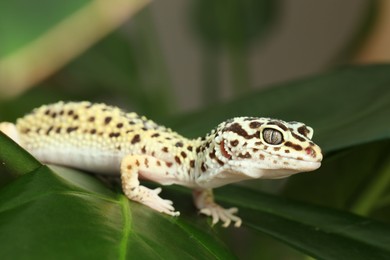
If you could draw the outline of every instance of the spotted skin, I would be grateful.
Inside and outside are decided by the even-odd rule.
[[[140,180],[145,179],[164,185],[178,184],[193,189],[194,203],[201,213],[212,217],[212,224],[222,221],[225,227],[233,223],[237,228],[243,222],[235,215],[237,208],[225,209],[215,203],[211,189],[231,183],[251,179],[264,178],[273,179],[287,177],[295,173],[314,170],[320,167],[322,156],[320,148],[311,141],[313,129],[299,122],[287,122],[269,118],[239,117],[228,120],[219,125],[203,138],[188,139],[171,130],[134,113],[127,113],[115,107],[87,102],[59,102],[54,104],[42,106],[17,121],[16,125],[5,122],[0,124],[0,130],[8,135],[42,162],[63,165],[103,174],[120,174],[124,193],[131,200],[136,201],[160,212],[175,216],[180,214],[175,210],[171,201],[163,199],[159,196],[160,188],[152,190],[140,184]]]

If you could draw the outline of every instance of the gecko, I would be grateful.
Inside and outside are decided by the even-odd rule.
[[[151,189],[141,184],[141,180],[148,180],[163,185],[177,184],[192,189],[194,204],[200,213],[211,217],[213,225],[220,221],[225,228],[232,223],[238,228],[243,221],[237,215],[238,209],[234,207],[225,209],[214,201],[213,189],[230,183],[254,179],[277,179],[287,177],[295,173],[313,171],[320,167],[322,159],[321,148],[312,141],[313,129],[300,122],[290,122],[264,117],[236,117],[223,122],[202,138],[188,139],[170,129],[135,113],[128,113],[116,107],[100,103],[60,101],[56,103],[39,107],[18,120],[15,124],[7,122],[0,123],[0,130],[29,152],[41,162],[66,166],[105,175],[120,175],[123,193],[131,200],[142,204],[159,212],[174,216],[180,215],[173,206],[173,202],[160,197],[161,188]]]

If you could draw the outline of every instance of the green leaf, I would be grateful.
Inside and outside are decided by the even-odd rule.
[[[308,254],[319,259],[389,259],[390,255],[390,226],[372,220],[348,213],[327,208],[311,205],[290,200],[284,199],[239,187],[230,186],[223,189],[217,193],[217,198],[228,203],[235,206],[239,205],[241,214],[245,220],[244,224],[252,229],[263,232],[275,237]]]
[[[229,118],[236,116],[274,117],[289,121],[301,121],[314,128],[314,141],[320,145],[325,152],[329,152],[361,144],[390,138],[390,123],[388,119],[390,112],[390,65],[374,65],[372,66],[357,66],[340,69],[326,74],[276,86],[267,90],[254,92],[226,103],[213,106],[192,114],[187,114],[172,120],[169,124],[183,134],[194,136],[201,136],[221,122]]]
[[[234,258],[229,251],[210,230],[200,228],[182,218],[178,219],[159,214],[143,206],[129,201],[124,195],[115,193],[105,187],[93,177],[78,172],[57,167],[52,170],[44,165],[37,169],[20,177],[0,190],[0,238],[2,257],[6,259],[84,259],[118,259],[149,258],[177,259],[185,256],[206,259],[214,258],[221,259],[230,259]],[[19,156],[23,159],[25,155]]]
[[[6,136],[0,130],[0,163],[1,161],[0,167],[0,171],[4,174],[6,173],[11,174],[15,177],[28,173],[40,167],[41,165],[33,156],[25,152],[20,146],[16,145],[16,143]],[[1,176],[0,181],[4,180],[4,176]],[[23,157],[19,156],[19,154],[23,154]]]

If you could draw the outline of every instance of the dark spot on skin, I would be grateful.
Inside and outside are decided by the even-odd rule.
[[[167,137],[164,138],[167,140],[171,140],[173,138]]]
[[[154,133],[151,137],[156,138],[154,137],[159,137],[161,135],[158,133]]]
[[[250,123],[249,126],[250,128],[255,129],[259,128],[262,124],[262,123],[255,121],[254,121]]]
[[[285,125],[279,122],[277,122],[271,121],[273,122],[269,122],[268,125],[275,125],[282,129],[282,130],[287,131],[288,129]]]
[[[169,175],[168,171],[166,171],[165,174],[167,177]]]
[[[91,116],[88,120],[90,122],[94,122],[95,118],[96,117]]]
[[[144,145],[141,150],[141,151],[144,155],[146,152],[146,147]]]
[[[140,136],[141,135],[137,134],[132,138],[131,143],[131,144],[135,144],[139,142],[140,142],[141,138],[140,140]]]
[[[66,131],[68,132],[66,133],[70,133],[77,130],[79,128],[77,127],[68,127]]]
[[[132,170],[132,165],[127,165],[127,169],[130,170]]]
[[[56,129],[56,133],[58,133],[58,135],[61,131],[61,127],[59,127]]]
[[[36,130],[36,134],[37,132],[39,134],[41,130],[41,128],[37,128]]]
[[[31,130],[28,128],[24,128],[22,131],[23,134],[26,134],[30,132]]]
[[[182,150],[181,155],[184,159],[185,158],[187,157],[187,154],[183,151]]]
[[[57,114],[57,113],[54,112],[51,116],[53,117],[51,118],[56,118]]]
[[[196,148],[196,153],[200,153],[200,148],[201,150],[200,146]]]
[[[162,150],[163,152],[168,153],[168,147],[163,147]]]
[[[123,127],[123,123],[119,123],[115,126],[118,128],[122,128]]]
[[[302,142],[306,141],[306,139],[298,135],[293,132],[291,132],[292,136],[298,140]]]
[[[284,165],[289,165],[289,163],[287,162],[283,162]]]
[[[47,109],[44,114],[46,115],[50,115],[50,112],[52,112],[48,109]]]
[[[145,127],[141,128],[143,131],[147,131],[148,129]]]
[[[53,126],[52,126],[50,127],[49,127],[46,133],[46,135],[49,135],[53,128]]]
[[[246,139],[258,138],[260,136],[260,132],[258,131],[252,135],[250,135],[243,129],[239,123],[235,123],[231,125],[223,130],[224,132],[229,131],[237,134],[245,138]]]
[[[135,125],[136,123],[133,121],[129,121],[130,126],[131,125]]]
[[[272,161],[274,162],[272,163],[277,164],[277,161],[275,160]]]
[[[305,127],[307,126],[302,126],[298,128],[298,132],[302,135],[307,137],[310,131]]]
[[[104,122],[106,125],[109,124],[112,119],[112,117],[106,117],[104,120]]]
[[[157,160],[156,164],[158,165],[156,166],[161,166],[161,162]]]
[[[135,131],[131,129],[132,130],[127,130],[126,133],[129,133]]]
[[[230,142],[231,146],[235,147],[236,146],[240,143],[239,142],[238,140],[234,140]]]
[[[69,117],[70,116],[74,114],[74,111],[73,110],[69,110],[68,113]]]
[[[278,147],[274,147],[274,149],[273,147],[274,151],[278,151],[282,148]]]
[[[192,160],[190,162],[190,167],[193,168],[195,167],[195,162],[196,161]]]
[[[110,138],[115,137],[119,137],[120,135],[120,133],[110,133],[109,136]]]
[[[287,150],[286,148],[285,153],[290,153],[290,150]]]
[[[64,111],[62,110],[60,110],[59,115],[61,115],[61,117],[64,113]]]
[[[252,149],[253,152],[256,152],[260,149],[255,148]]]
[[[193,147],[192,146],[188,146],[187,149],[189,151],[193,151]]]
[[[216,158],[215,151],[214,149],[213,151],[209,153],[209,157],[212,159]]]
[[[249,152],[248,152],[244,154],[241,153],[237,156],[241,158],[247,159],[251,158],[251,154],[250,156]]]
[[[262,145],[262,142],[255,142],[255,145],[259,146]]]
[[[137,159],[135,162],[136,166],[138,166],[139,168],[140,164],[140,163]]]
[[[119,145],[115,148],[120,151],[121,150],[121,146]]]
[[[145,158],[144,163],[147,169],[149,166],[149,162],[147,158]]]
[[[264,145],[263,149],[266,150],[268,149],[268,146]]]
[[[183,147],[183,143],[179,141],[180,142],[178,142],[174,145],[177,147]]]
[[[303,160],[303,158],[301,157],[297,157],[297,160]]]
[[[75,120],[76,120],[80,117],[78,115],[74,115],[73,118]]]
[[[206,168],[204,163],[202,163],[201,166],[201,171],[204,172],[206,171]]]
[[[176,163],[181,164],[181,161],[179,157],[177,156],[174,157],[174,158],[176,162]]]
[[[216,160],[220,166],[224,166],[224,162],[218,159],[216,159]]]
[[[266,157],[262,154],[260,154],[259,157],[260,160],[264,160],[265,158]]]
[[[96,133],[96,129],[92,129],[90,132],[90,134],[95,134]]]
[[[285,146],[290,147],[297,151],[301,151],[303,149],[300,145],[294,144],[288,141],[288,142],[285,143]]]
[[[155,152],[154,151],[150,154],[154,157],[155,156]]]
[[[174,164],[171,162],[166,162],[166,166],[169,167],[170,167]]]

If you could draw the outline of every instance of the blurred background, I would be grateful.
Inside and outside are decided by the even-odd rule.
[[[0,7],[0,117],[10,120],[34,106],[60,99],[103,101],[156,118],[194,110],[239,96],[255,88],[265,88],[277,83],[315,74],[353,62],[358,63],[380,62],[388,60],[390,56],[389,22],[390,4],[386,1],[361,0],[310,2],[265,0],[193,1],[171,0],[150,2],[146,0],[116,0],[109,3],[99,0],[68,1],[61,3],[44,0],[31,1],[19,0],[15,1],[1,1]]]

